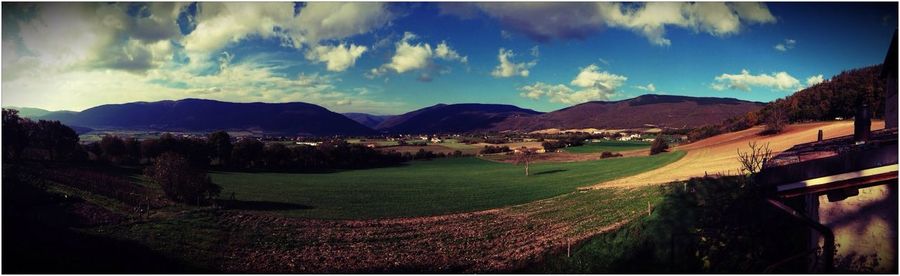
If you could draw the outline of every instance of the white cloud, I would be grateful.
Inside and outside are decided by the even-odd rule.
[[[520,32],[535,40],[544,41],[555,39],[583,39],[607,26],[631,30],[640,34],[656,45],[670,45],[671,41],[665,37],[666,27],[671,26],[690,29],[699,32],[704,32],[717,36],[724,36],[738,33],[744,24],[772,23],[776,20],[763,3],[725,3],[703,2],[699,3],[651,2],[642,4],[602,3],[546,3],[531,2],[527,3],[479,3],[471,4],[468,10],[459,7],[466,4],[442,5],[442,13],[455,14],[459,12],[460,16],[472,14],[470,9],[477,9],[491,17],[498,19],[504,28]]]
[[[581,70],[577,76],[570,83],[570,84],[584,88],[597,88],[612,91],[621,86],[623,82],[627,80],[627,78],[623,76],[613,74],[606,71],[599,71],[600,69],[597,65],[591,64]]]
[[[34,5],[34,17],[17,23],[18,29],[12,30],[4,30],[4,76],[16,77],[31,73],[51,74],[66,70],[79,69],[112,69],[141,74],[150,69],[158,67],[172,57],[171,40],[177,40],[181,37],[174,19],[181,10],[182,4],[164,3],[149,4],[143,8],[154,12],[147,17],[133,17],[126,14],[129,4],[71,3],[43,3]],[[7,7],[16,9],[27,4],[14,4]]]
[[[537,60],[526,63],[516,63],[511,61],[510,59],[515,56],[512,50],[507,50],[503,48],[499,48],[498,59],[499,63],[491,73],[492,76],[499,78],[504,78],[516,76],[528,77],[530,73],[529,69],[536,65]]]
[[[519,88],[520,96],[536,100],[542,98],[546,98],[552,102],[568,104],[575,104],[597,100],[604,100],[608,99],[616,94],[618,88],[622,86],[627,79],[627,77],[610,73],[606,71],[599,71],[600,68],[592,64],[580,70],[578,75],[569,83],[577,88],[577,90],[563,84],[557,84],[553,85],[540,82],[530,85],[526,85]]]
[[[305,55],[307,59],[318,63],[325,62],[327,71],[333,71],[338,72],[343,71],[354,65],[356,61],[361,55],[367,51],[367,47],[353,44],[348,45],[344,43],[335,46],[321,45],[310,48]]]
[[[786,72],[779,72],[771,74],[764,74],[754,75],[750,74],[748,70],[744,69],[740,74],[723,74],[715,78],[715,82],[711,86],[713,89],[721,91],[727,89],[733,89],[745,91],[751,91],[751,87],[765,87],[780,90],[790,90],[800,88],[800,81]]]
[[[303,37],[304,45],[306,57],[331,71],[341,71],[351,67],[368,47],[340,41],[343,37],[365,32],[384,24],[389,16],[381,3],[312,3],[306,6],[304,15],[294,16],[294,3],[204,3],[199,3],[196,18],[188,18],[189,26],[179,26],[175,19],[186,15],[183,3],[76,3],[4,4],[4,8],[34,8],[29,17],[3,18],[17,22],[4,27],[2,66],[3,103],[54,109],[82,109],[100,104],[185,98],[192,97],[241,102],[255,101],[274,102],[303,101],[334,108],[387,111],[399,105],[374,100],[350,90],[339,89],[336,84],[340,80],[328,75],[285,73],[286,64],[297,64],[280,56],[263,53],[241,58],[221,50],[229,44],[253,36],[279,38],[289,47],[293,46],[294,37]],[[320,13],[316,24],[296,25]],[[185,56],[204,67],[182,64]],[[181,35],[180,27],[196,28],[186,36]],[[448,50],[444,58],[455,58],[454,53]],[[136,8],[140,16],[128,15]]]
[[[776,44],[774,47],[776,50],[784,52],[786,51],[794,48],[796,44],[796,40],[790,39],[785,39],[784,42]]]
[[[385,3],[371,2],[309,2],[302,8],[291,26],[294,36],[295,42],[316,43],[322,40],[340,39],[366,33],[385,25],[393,18]],[[289,10],[293,13],[293,7]]]
[[[185,49],[198,59],[224,47],[228,44],[237,42],[251,35],[256,35],[267,38],[276,36],[275,27],[287,25],[293,18],[293,3],[285,2],[254,3],[246,2],[204,2],[198,4],[197,13],[195,19],[196,27],[183,41]]]
[[[280,38],[284,46],[299,48],[306,46],[314,48],[323,41],[338,40],[369,32],[385,25],[392,19],[392,15],[386,8],[384,3],[366,2],[308,2],[294,17],[294,3],[290,2],[258,3],[228,2],[223,3],[201,2],[196,17],[196,27],[184,40],[185,49],[189,52],[193,62],[203,63],[209,55],[231,43],[237,42],[250,36],[258,36],[264,38]]]
[[[817,75],[811,76],[806,79],[806,83],[807,87],[811,86],[824,82],[824,78],[822,74]]]
[[[371,69],[366,76],[372,78],[383,75],[390,70],[401,74],[410,71],[428,69],[433,65],[435,59],[440,59],[448,61],[457,61],[463,63],[467,63],[469,57],[460,55],[457,51],[451,48],[446,42],[442,42],[435,47],[425,42],[412,43],[412,41],[418,39],[418,36],[410,32],[405,32],[402,38],[395,45],[395,52],[389,63],[384,64],[380,67]],[[420,76],[420,80],[427,81],[431,80],[431,72],[423,72]]]
[[[459,55],[457,51],[449,47],[445,41],[443,41],[435,47],[435,56],[442,59],[451,61],[456,60],[460,61],[462,63],[468,63],[468,57]]]
[[[644,86],[639,85],[634,87],[639,89],[651,92],[655,92],[656,90],[656,88],[654,84],[652,83],[650,83]]]

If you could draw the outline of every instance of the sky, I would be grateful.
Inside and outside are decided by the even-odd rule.
[[[724,97],[767,102],[829,79],[842,71],[881,63],[897,25],[897,3],[769,3],[759,2],[541,3],[537,2],[471,3],[288,2],[114,3],[2,3],[2,78],[0,88],[1,105],[77,111],[104,104],[198,98],[237,102],[311,102],[337,112],[363,112],[375,114],[398,114],[440,103],[501,103],[547,112],[589,101],[612,101],[648,94]]]

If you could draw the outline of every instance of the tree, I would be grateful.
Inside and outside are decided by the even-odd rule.
[[[209,134],[207,141],[211,156],[212,160],[217,160],[220,165],[227,164],[231,156],[233,148],[230,135],[224,131],[219,131]]]
[[[120,138],[116,136],[112,135],[104,135],[99,144],[102,154],[103,158],[110,161],[114,163],[120,163],[126,154],[127,150],[128,150],[124,141]]]
[[[525,175],[529,177],[529,165],[531,162],[535,153],[537,152],[533,149],[528,148],[524,146],[522,147],[521,147],[517,156],[516,164],[519,165],[524,165],[525,171]]]
[[[158,156],[162,153],[162,150],[158,140],[156,139],[147,139],[140,142],[140,154],[143,158],[147,158],[149,162],[150,161]]]
[[[743,172],[752,176],[759,172],[765,164],[771,158],[772,152],[769,148],[769,144],[759,145],[754,141],[748,143],[749,148],[749,152],[743,152],[739,149],[737,150],[740,162],[741,162]]]
[[[132,137],[130,137],[124,140],[125,151],[124,156],[125,161],[132,164],[136,164],[140,163],[141,157],[142,159],[141,152],[141,142],[136,139]]]
[[[665,152],[668,150],[669,146],[668,144],[660,135],[655,138],[651,144],[650,155],[653,155]]]
[[[48,151],[50,160],[58,160],[70,157],[70,155],[78,146],[79,137],[76,132],[58,121],[39,120],[36,124],[26,124],[29,133],[28,138],[34,146]]]
[[[157,157],[153,164],[145,169],[145,175],[152,181],[160,186],[167,197],[175,201],[184,203],[200,205],[216,197],[220,193],[221,188],[212,182],[206,172],[195,168],[188,159],[181,155],[173,152],[166,152]]]
[[[545,151],[546,152],[555,152],[560,148],[561,148],[565,147],[565,143],[562,142],[557,140],[558,141],[545,141],[541,144]]]
[[[263,153],[264,147],[263,143],[255,139],[248,138],[238,141],[233,148],[231,158],[235,166],[242,168],[251,168],[258,165]]]
[[[263,154],[263,159],[265,162],[264,166],[268,169],[279,170],[283,170],[287,169],[290,163],[291,159],[291,151],[284,144],[278,143],[272,143],[264,147]]]
[[[775,134],[781,132],[784,128],[788,122],[787,111],[788,108],[782,104],[778,103],[774,103],[767,113],[765,119],[766,129],[762,132],[765,134]]]
[[[3,159],[6,160],[12,160],[19,159],[23,150],[28,144],[28,134],[26,130],[25,124],[28,123],[27,119],[20,118],[17,110],[4,108],[2,111],[2,141]]]

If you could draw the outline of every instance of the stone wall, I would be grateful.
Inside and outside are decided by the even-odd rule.
[[[837,246],[835,265],[839,271],[856,271],[863,272],[867,271],[891,273],[897,273],[897,246],[898,240],[897,229],[898,205],[897,182],[895,181],[889,184],[876,186],[860,189],[858,195],[836,202],[829,202],[827,196],[823,195],[818,197],[818,217],[820,222],[833,230]],[[819,237],[819,247],[823,244],[823,240]]]

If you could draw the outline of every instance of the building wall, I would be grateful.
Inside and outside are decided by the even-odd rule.
[[[897,96],[898,82],[897,70],[893,70],[889,77],[887,79],[885,95],[885,128],[898,128],[898,119],[897,106],[898,100]]]
[[[860,189],[859,195],[836,202],[829,202],[826,195],[819,196],[818,201],[819,205],[818,212],[819,221],[834,231],[837,248],[835,264],[839,270],[868,271],[892,273],[898,273],[897,260],[897,245],[898,241],[897,228],[898,206],[897,181],[892,183]],[[825,242],[819,237],[819,247]]]

